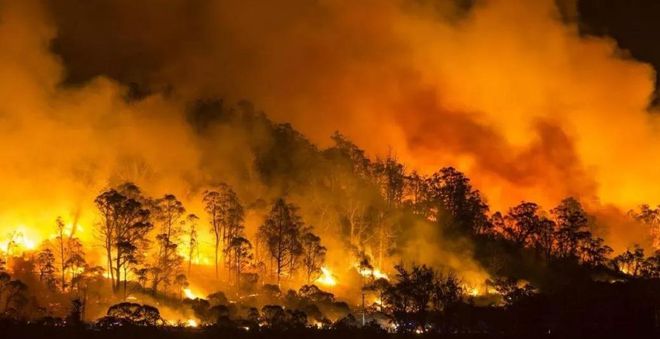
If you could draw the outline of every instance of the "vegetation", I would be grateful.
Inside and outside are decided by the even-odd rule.
[[[616,255],[594,228],[595,220],[576,198],[568,197],[549,210],[527,200],[504,211],[491,211],[487,202],[464,174],[449,166],[427,176],[408,171],[392,154],[384,159],[372,159],[340,133],[333,135],[334,145],[321,151],[288,124],[275,124],[245,104],[235,110],[222,110],[217,103],[204,102],[191,111],[191,121],[266,135],[268,140],[249,140],[257,182],[268,190],[247,189],[238,183],[220,183],[199,190],[195,199],[204,206],[205,215],[198,219],[173,193],[151,199],[134,183],[122,183],[101,191],[94,201],[98,210],[98,231],[105,267],[94,266],[86,255],[92,249],[77,238],[75,228],[58,218],[55,223],[55,237],[35,251],[17,252],[4,250],[0,278],[0,325],[6,333],[51,331],[55,337],[71,333],[145,333],[167,337],[182,337],[194,332],[201,337],[219,334],[277,336],[283,332],[333,336],[347,334],[368,337],[390,334],[507,335],[524,337],[571,333],[657,333],[660,327],[660,252],[647,253],[638,245]],[[214,292],[206,297],[185,295],[199,249],[199,225],[206,225],[213,240]],[[331,248],[328,243],[341,247],[347,265],[352,265],[359,301],[337,297],[321,284]],[[412,262],[405,255],[405,247],[421,236],[437,244],[439,252],[456,255],[441,263]],[[463,278],[459,259],[476,261],[490,278],[475,287]],[[630,213],[631,218],[650,226],[650,236],[657,234],[657,210],[644,206]],[[254,235],[245,231],[248,212],[264,216]],[[93,319],[89,307],[107,302],[105,315]],[[188,316],[189,322],[173,323],[164,316],[165,312]],[[418,234],[421,225],[435,231],[430,236]],[[129,295],[142,295],[142,302],[130,302]]]

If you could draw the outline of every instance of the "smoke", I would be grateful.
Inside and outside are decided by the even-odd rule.
[[[228,180],[250,204],[261,195],[273,196],[271,189],[252,182],[252,160],[241,145],[260,134],[248,135],[221,128],[202,131],[189,123],[190,104],[199,98],[222,98],[231,103],[247,97],[277,122],[290,122],[321,147],[329,144],[328,136],[337,129],[375,156],[391,151],[410,168],[428,173],[448,164],[465,171],[493,207],[501,210],[526,198],[549,208],[568,195],[578,196],[592,209],[625,210],[643,202],[656,203],[660,188],[653,184],[658,173],[656,117],[647,111],[653,88],[654,69],[631,58],[610,39],[580,36],[573,1],[539,1],[317,0],[246,1],[242,0],[175,0],[27,1],[0,1],[0,159],[0,225],[7,230],[29,223],[48,230],[56,214],[80,221],[79,235],[90,240],[95,219],[91,202],[101,189],[124,180],[133,180],[154,197],[169,191],[188,201],[192,210],[201,211],[197,194],[206,185]],[[625,222],[608,226],[607,237],[623,238]],[[48,231],[25,231],[38,238],[49,237]]]
[[[455,165],[468,173],[498,208],[529,198],[550,206],[567,194],[628,207],[655,199],[658,192],[644,183],[655,174],[651,155],[656,145],[655,120],[646,110],[653,88],[653,68],[629,58],[609,39],[580,36],[575,24],[576,10],[573,1],[407,1],[306,1],[292,0],[273,2],[215,1],[172,1],[159,2],[101,1],[101,5],[64,0],[50,5],[59,32],[53,45],[66,64],[68,82],[80,83],[101,74],[149,91],[172,90],[180,97],[219,96],[232,101],[249,97],[276,120],[291,122],[322,146],[337,128],[374,154],[382,154],[392,147],[405,162],[429,172],[443,165]]]

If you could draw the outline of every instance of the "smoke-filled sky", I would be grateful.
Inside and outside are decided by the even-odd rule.
[[[213,143],[203,142],[186,121],[186,108],[198,98],[221,98],[230,103],[246,98],[278,122],[290,122],[316,143],[326,146],[333,131],[339,130],[374,156],[392,152],[411,169],[428,173],[450,164],[466,172],[495,208],[505,208],[524,199],[536,201],[549,208],[566,195],[575,195],[591,206],[611,206],[624,211],[642,202],[657,204],[660,198],[657,118],[649,108],[654,96],[655,68],[634,58],[657,60],[631,32],[644,25],[631,18],[631,25],[608,19],[617,7],[603,10],[594,1],[514,0],[453,1],[449,0],[175,0],[23,1],[0,0],[0,187],[0,222],[17,224],[28,214],[32,220],[53,220],[53,211],[74,219],[108,183],[124,179],[137,180],[157,196],[171,190],[185,198],[187,187],[204,184],[205,176],[202,154],[222,143],[222,135]],[[610,33],[625,43],[632,51],[622,49]]]

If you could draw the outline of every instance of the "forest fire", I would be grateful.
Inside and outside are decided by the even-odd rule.
[[[5,253],[7,255],[18,255],[26,251],[30,251],[36,249],[36,243],[31,239],[27,237],[24,230],[26,226],[19,226],[13,231],[8,234],[6,239],[0,242],[0,251]]]
[[[379,269],[377,268],[366,267],[362,267],[358,264],[355,265],[355,266],[357,270],[360,275],[366,278],[381,279],[389,280],[388,276]]]
[[[185,288],[181,291],[183,291],[185,297],[189,299],[195,299],[200,298],[194,294],[189,288]]]
[[[0,327],[5,337],[38,337],[43,328],[72,333],[141,333],[205,337],[237,333],[249,337],[334,334],[368,338],[372,335],[523,336],[626,331],[659,331],[660,250],[659,109],[660,47],[636,48],[611,30],[586,21],[595,0],[477,1],[452,0],[276,1],[208,0],[82,1],[0,0]],[[637,51],[657,50],[657,58],[637,56]]]
[[[322,285],[329,286],[334,286],[338,283],[337,282],[335,275],[326,267],[320,267],[321,275],[316,281],[318,283]]]

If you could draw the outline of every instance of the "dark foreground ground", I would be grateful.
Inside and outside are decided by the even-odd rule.
[[[498,334],[453,334],[449,335],[429,334],[392,334],[374,330],[341,329],[323,330],[304,329],[281,332],[264,330],[259,331],[226,330],[214,328],[193,329],[187,328],[155,328],[137,327],[103,330],[84,328],[57,328],[38,325],[10,325],[4,324],[0,329],[0,339],[24,338],[37,339],[74,339],[78,338],[111,339],[148,339],[152,338],[165,339],[207,339],[214,338],[247,339],[311,338],[318,339],[360,339],[383,338],[401,339],[416,338],[455,338],[459,339],[482,338],[522,338],[528,339],[543,338],[619,338],[623,339],[634,338],[660,338],[660,332],[651,332],[647,333],[638,329],[622,329],[618,331],[583,333],[572,333],[568,331],[561,333]]]

